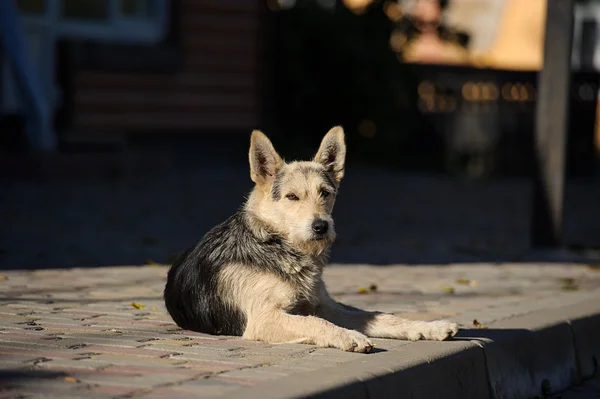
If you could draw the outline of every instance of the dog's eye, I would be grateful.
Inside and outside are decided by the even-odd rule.
[[[300,199],[294,194],[292,193],[289,194],[287,194],[286,197],[288,200],[296,201]]]
[[[330,194],[330,192],[326,190],[322,190],[321,189],[320,194],[323,198],[327,198]]]

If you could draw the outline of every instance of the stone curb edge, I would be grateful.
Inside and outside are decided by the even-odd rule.
[[[541,397],[548,393],[562,390],[599,374],[600,348],[600,296],[594,294],[593,298],[559,308],[541,310],[492,323],[484,329],[463,329],[453,341],[441,342],[422,341],[409,345],[396,346],[393,350],[365,355],[357,355],[357,360],[326,369],[308,372],[276,380],[260,386],[245,388],[223,398],[266,399],[282,398],[357,399],[401,398],[496,399],[523,399]]]

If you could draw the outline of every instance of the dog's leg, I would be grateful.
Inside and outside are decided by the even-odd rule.
[[[253,317],[249,317],[243,337],[250,340],[258,340],[273,343],[280,343],[289,342],[311,344],[321,347],[332,347],[341,349],[345,351],[367,353],[372,349],[372,344],[367,337],[359,332],[337,326],[321,318],[310,316],[291,315],[281,310],[271,310],[262,312]]]
[[[323,284],[319,294],[320,306],[318,315],[338,326],[359,331],[370,337],[377,338],[385,338],[402,339],[414,341],[421,340],[445,340],[455,335],[458,331],[457,324],[444,320],[434,321],[415,321],[401,318],[395,315],[378,312],[369,312],[343,305],[330,298]]]

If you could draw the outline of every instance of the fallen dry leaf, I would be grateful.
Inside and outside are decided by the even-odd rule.
[[[155,306],[153,306],[152,309],[154,311],[156,311],[158,308]]]
[[[594,271],[600,271],[600,264],[589,264],[591,265],[586,266],[590,269]]]
[[[442,291],[448,293],[453,294],[455,291],[454,287],[442,285],[440,288]]]
[[[567,291],[571,291],[578,290],[579,288],[574,278],[566,277],[567,278],[562,278],[558,279],[564,284],[561,287],[561,289]]]
[[[478,285],[477,281],[466,278],[460,278],[456,280],[457,285],[458,284],[465,285],[470,285],[468,286],[474,287]]]
[[[574,284],[575,281],[574,278],[567,277],[565,278],[560,278],[559,280],[565,284]]]
[[[77,379],[73,377],[68,376],[64,378],[64,381],[70,383],[77,383],[78,381]]]
[[[360,287],[357,289],[357,293],[361,294],[365,294],[369,292],[369,289],[365,287]]]
[[[132,301],[131,306],[137,309],[143,309],[147,306],[145,305],[139,304],[135,302],[133,302]]]
[[[579,290],[579,286],[578,285],[573,283],[571,284],[567,284],[569,283],[562,285],[561,289],[567,291],[574,291]]]
[[[369,290],[374,292],[377,291],[378,288],[377,285],[373,284],[371,284],[369,288]]]
[[[158,263],[151,259],[149,259],[144,262],[144,265],[151,266],[160,266],[162,265]]]
[[[0,275],[0,281],[4,281],[7,280],[7,277],[3,275]]]
[[[486,326],[480,323],[475,319],[473,321],[473,325],[478,328],[481,329],[487,328]]]

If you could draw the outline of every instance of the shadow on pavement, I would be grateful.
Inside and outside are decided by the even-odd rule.
[[[525,335],[531,335],[535,332],[525,329],[499,329],[489,328],[485,328],[465,329],[461,328],[453,340],[464,341],[480,341],[484,345],[490,342],[486,341],[481,341],[482,337],[493,342],[498,341],[503,341],[517,339]]]
[[[154,170],[129,172],[126,166],[119,175],[46,176],[42,178],[3,177],[0,201],[0,269],[29,269],[141,264],[151,262],[165,263],[200,239],[204,233],[237,210],[252,187],[244,150],[236,148],[228,152],[216,145],[200,151],[191,146],[170,155],[153,149],[137,152],[137,162],[157,163]],[[334,213],[338,238],[333,248],[331,261],[335,263],[404,264],[434,264],[492,262],[600,262],[600,251],[570,251],[534,252],[529,249],[529,221],[532,185],[528,179],[500,179],[485,181],[472,181],[428,174],[406,173],[356,164],[349,160]],[[587,247],[600,247],[600,226],[599,222],[600,186],[597,181],[569,181],[567,185],[565,215],[565,242]]]
[[[16,369],[14,370],[0,370],[0,388],[9,390],[11,386],[17,386],[26,383],[31,383],[35,380],[49,380],[61,378],[68,376],[63,372],[36,370],[20,370]]]

